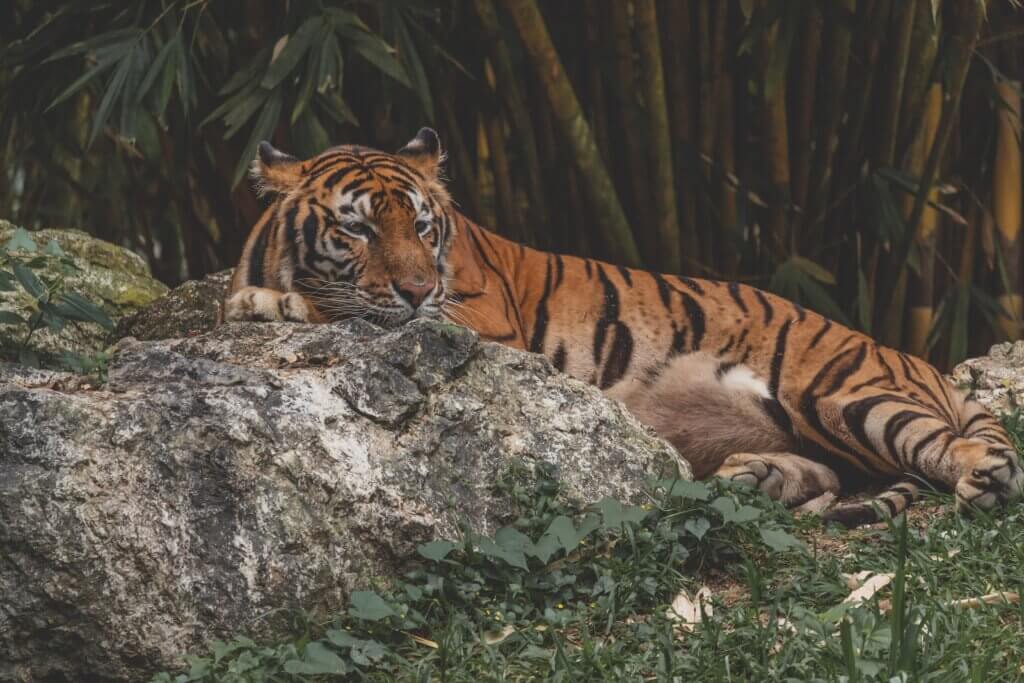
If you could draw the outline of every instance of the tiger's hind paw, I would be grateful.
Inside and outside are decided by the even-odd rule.
[[[1015,452],[1006,449],[1002,450],[991,450],[972,465],[970,471],[961,476],[955,488],[957,508],[961,513],[973,510],[988,510],[1018,498],[1024,495],[1024,473]]]

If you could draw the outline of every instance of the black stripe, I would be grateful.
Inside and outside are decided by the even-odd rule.
[[[716,355],[720,356],[728,352],[732,348],[735,343],[735,339],[733,335],[729,335],[727,342],[723,347],[718,350]]]
[[[989,419],[995,422],[995,419],[990,415],[984,412],[978,412],[967,421],[961,428],[961,434],[967,435],[973,425],[980,420]]]
[[[485,240],[494,252],[494,247],[490,242],[485,230],[473,230],[468,221],[464,220],[465,232],[469,234],[478,253],[484,263],[496,276],[502,284],[506,309],[511,308],[515,315],[519,330],[525,331],[526,328],[521,317],[520,311],[512,292],[512,288],[503,272],[497,269],[486,255],[480,242],[481,237]]]
[[[789,434],[793,434],[793,428],[792,421],[788,413],[780,402],[776,399],[762,398],[762,406],[765,411],[782,432]]]
[[[628,269],[622,266],[618,266],[618,270],[621,276],[627,285],[627,286],[632,287],[632,278],[630,273]]]
[[[735,282],[730,282],[727,286],[728,292],[738,306],[744,314],[748,314],[748,309],[740,294],[740,284]]]
[[[598,263],[596,267],[599,279],[604,290],[602,318],[596,323],[593,350],[594,365],[600,365],[601,357],[609,326],[613,322],[617,321],[619,314],[619,299],[617,290],[608,278],[602,266]]]
[[[769,391],[774,398],[778,396],[782,367],[784,360],[788,336],[792,320],[787,320],[780,328],[776,340],[775,347],[771,362]]]
[[[544,339],[548,322],[547,300],[551,292],[551,284],[552,274],[551,257],[549,256],[546,265],[545,279],[543,292],[537,304],[535,316],[533,334],[529,346],[529,350],[536,353],[542,352]]]
[[[837,388],[860,367],[867,350],[863,345],[856,350],[852,349],[842,352],[831,359],[821,368],[801,395],[800,410],[807,424],[839,454],[861,469],[866,469],[857,454],[845,443],[825,427],[817,410],[818,400],[834,393]],[[824,383],[830,380],[829,387],[823,387]],[[824,390],[819,394],[815,391],[819,389]]]
[[[668,284],[660,274],[652,272],[650,274],[655,282],[658,292],[664,307],[671,314],[671,291]]]
[[[899,354],[899,359],[903,368],[906,379],[918,388],[932,400],[934,405],[932,406],[939,414],[944,416],[950,427],[955,427],[958,421],[949,411],[944,404],[928,385],[924,382],[924,378],[910,362],[905,354]]]
[[[705,333],[706,324],[704,312],[695,299],[680,290],[679,294],[688,317],[691,335],[690,345],[692,350],[696,351],[700,349],[700,345]]]
[[[316,262],[318,258],[317,252],[318,230],[318,222],[314,213],[310,211],[304,220],[302,226],[303,242],[306,250],[303,261],[307,268],[313,272],[317,272]]]
[[[765,325],[769,324],[773,317],[773,310],[764,293],[758,289],[753,289],[755,296],[763,307],[764,314],[763,321]]]
[[[590,260],[584,260],[585,271],[587,277],[589,281],[593,276],[592,268],[592,264]]]
[[[704,289],[700,285],[697,281],[691,278],[683,276],[676,276],[676,280],[677,279],[684,284],[694,292],[699,295],[704,295],[705,293]]]
[[[552,365],[560,372],[564,372],[567,360],[567,352],[564,344],[560,341],[552,358]]]
[[[614,327],[614,334],[611,349],[602,375],[600,388],[605,389],[617,383],[624,375],[628,369],[631,360],[633,345],[632,337],[628,327],[620,322],[615,322]]]
[[[908,409],[904,409],[889,418],[886,424],[884,432],[883,440],[886,447],[895,460],[902,463],[905,467],[909,464],[902,459],[896,445],[896,440],[905,427],[922,418],[935,418],[931,415]]]
[[[872,443],[867,433],[867,420],[870,412],[880,405],[887,403],[895,403],[919,407],[915,401],[900,396],[883,394],[869,397],[853,402],[845,406],[842,411],[843,419],[848,429],[865,450],[876,453],[882,460],[886,460],[892,464],[899,465],[901,461],[897,458],[893,459],[894,453],[889,453],[890,458],[886,458],[886,453],[879,452],[878,448]]]
[[[259,229],[256,240],[250,252],[247,270],[247,284],[257,287],[263,287],[265,283],[264,272],[264,267],[269,238],[271,221],[268,219]]]
[[[557,290],[562,284],[564,273],[564,262],[561,255],[555,255],[556,271],[556,277],[554,287],[553,289]]]
[[[806,317],[806,310],[798,303],[793,303],[794,309],[797,315],[797,320],[802,323]]]
[[[738,365],[734,362],[722,362],[717,366],[715,373],[716,378],[720,380],[720,379],[732,369]]]
[[[824,323],[822,328],[812,339],[808,347],[808,350],[813,349],[819,342],[823,337],[832,327],[832,323],[829,319],[825,318]]]

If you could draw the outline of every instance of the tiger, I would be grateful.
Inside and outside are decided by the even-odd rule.
[[[875,498],[846,500],[825,511],[823,518],[848,527],[878,522],[901,513],[921,495],[921,481],[953,491],[959,511],[989,510],[1022,496],[1024,477],[1017,452],[999,420],[955,387],[929,362],[891,348],[798,304],[746,284],[645,271],[580,257],[545,252],[507,240],[461,214],[446,189],[442,171],[445,156],[436,132],[426,127],[394,155],[358,145],[339,145],[304,161],[260,142],[251,170],[257,190],[270,202],[248,237],[222,307],[222,320],[324,323],[359,317],[389,328],[416,318],[442,319],[471,328],[483,339],[546,356],[555,369],[597,386],[674,446],[698,480],[714,476],[755,487],[790,508],[843,493],[859,482],[877,484]]]

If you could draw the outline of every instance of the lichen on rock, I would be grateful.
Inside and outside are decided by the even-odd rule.
[[[75,292],[101,307],[110,318],[116,320],[152,302],[167,291],[167,287],[152,277],[144,260],[135,253],[77,230],[44,229],[31,232],[32,238],[41,248],[52,240],[74,260],[77,270],[58,273],[59,258],[42,256],[47,262],[38,273],[65,279],[67,291]],[[109,333],[97,324],[77,323],[66,327],[59,334],[43,327],[32,336],[33,347],[42,353],[57,355],[64,351],[79,353],[101,351],[109,342]],[[0,292],[0,310],[16,312],[26,319],[33,300],[20,288],[13,292]],[[0,244],[7,244],[17,227],[5,220],[0,220]],[[0,337],[19,338],[25,333],[20,327],[0,324]]]

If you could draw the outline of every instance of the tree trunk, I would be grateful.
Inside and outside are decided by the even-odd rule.
[[[639,266],[641,262],[632,231],[623,211],[614,187],[600,156],[591,131],[574,91],[566,75],[535,0],[503,0],[505,6],[511,16],[544,90],[561,132],[571,149],[586,192],[597,213],[602,236],[621,265]]]
[[[656,230],[660,257],[658,265],[664,272],[681,273],[680,240],[668,115],[655,0],[636,0],[637,32],[649,119],[656,219]]]

